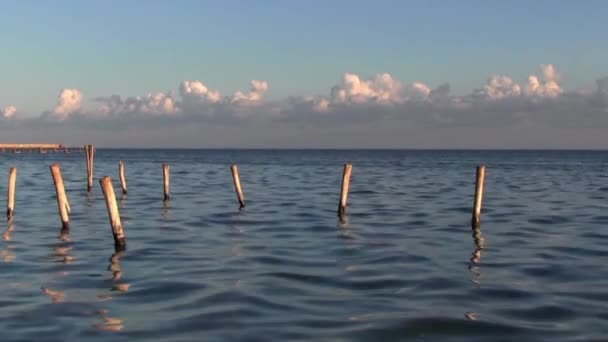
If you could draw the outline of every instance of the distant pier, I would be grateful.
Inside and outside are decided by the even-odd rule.
[[[74,152],[81,152],[83,151],[82,147],[69,147],[65,145],[61,144],[35,143],[31,143],[17,144],[9,143],[11,144],[0,143],[0,153],[16,153],[27,152],[36,153],[59,152],[63,152],[67,153]]]

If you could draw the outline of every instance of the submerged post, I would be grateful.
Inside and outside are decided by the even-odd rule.
[[[17,168],[13,166],[13,167],[10,168],[9,173],[8,192],[7,197],[8,195],[7,208],[7,219],[11,219],[12,218],[14,214],[15,198],[15,186],[16,182]]]
[[[485,165],[478,165],[476,171],[476,184],[474,204],[472,221],[472,225],[474,228],[480,226],[480,219],[482,203],[483,195],[484,184],[485,174]]]
[[[121,222],[115,195],[111,178],[106,176],[99,180],[106,202],[108,213],[116,249],[123,249],[126,244],[123,228]]]
[[[60,165],[55,163],[50,166],[50,168],[54,183],[55,187],[58,207],[59,214],[62,222],[62,232],[66,232],[69,231],[70,225],[69,215],[70,209],[69,203],[66,195],[63,181],[60,168]]]
[[[243,191],[241,186],[240,179],[238,171],[238,168],[236,164],[232,164],[234,165],[231,165],[231,170],[236,193],[237,193],[237,197],[240,205],[240,209],[245,207],[245,201]]]
[[[93,188],[93,179],[94,159],[95,147],[92,145],[86,145],[85,147],[87,163],[87,188],[88,192],[91,192]]]
[[[127,184],[126,182],[124,165],[123,160],[119,161],[119,177],[121,185],[123,195],[126,195],[127,193]]]
[[[352,169],[352,164],[348,163],[344,165],[343,177],[342,182],[340,199],[338,211],[338,216],[342,216],[345,214],[347,203],[348,194]]]
[[[162,165],[163,171],[163,184],[164,200],[166,201],[170,199],[170,173],[169,164],[165,163]]]

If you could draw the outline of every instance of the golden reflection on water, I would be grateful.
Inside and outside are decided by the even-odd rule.
[[[99,316],[102,321],[92,325],[97,329],[104,331],[116,332],[121,331],[124,327],[124,320],[120,318],[116,317],[110,317],[106,314],[108,314],[108,310],[102,309],[96,312]]]
[[[60,258],[59,260],[63,263],[65,264],[69,264],[75,259],[68,253],[72,250],[72,246],[59,246],[54,248],[54,253],[53,255]]]
[[[61,303],[65,301],[65,292],[56,290],[53,290],[48,288],[42,287],[41,289],[43,294],[49,296],[52,300],[53,303]]]
[[[474,312],[468,312],[466,313],[465,314],[465,318],[468,318],[466,319],[474,321],[478,320],[478,314]]]

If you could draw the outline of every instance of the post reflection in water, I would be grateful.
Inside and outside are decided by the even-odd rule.
[[[60,231],[59,239],[65,242],[69,242],[70,240],[69,232],[69,228],[62,228]]]
[[[15,255],[12,251],[12,245],[8,242],[11,241],[11,234],[15,227],[11,217],[8,223],[8,227],[7,228],[2,235],[2,239],[7,242],[5,245],[4,249],[0,250],[0,257],[4,263],[10,263],[14,261],[15,259]]]
[[[469,264],[468,268],[472,275],[472,282],[479,286],[480,286],[479,278],[481,277],[478,265],[481,260],[481,253],[485,246],[485,240],[482,235],[479,225],[473,225],[473,230],[472,234],[474,241],[475,245],[475,249],[471,256],[469,260]]]
[[[65,292],[57,290],[54,290],[44,287],[41,288],[43,294],[49,296],[51,299],[53,303],[61,303],[65,301]]]
[[[345,215],[339,215],[339,221],[338,225],[341,229],[341,234],[343,237],[352,238],[352,232],[349,220],[347,216]]]
[[[117,282],[123,277],[120,261],[124,253],[124,249],[117,248],[110,258],[110,264],[107,270],[111,271],[113,283],[111,289],[112,292],[125,293],[129,290],[131,284],[122,282],[124,283]],[[100,301],[105,301],[114,298],[114,294],[105,294],[103,295],[98,295],[97,298]]]
[[[54,252],[52,256],[59,257],[59,261],[65,264],[69,264],[73,261],[73,257],[68,253],[72,250],[72,246],[58,246],[54,248]]]
[[[112,292],[125,293],[129,290],[130,284],[128,283],[124,283],[117,282],[123,277],[120,261],[126,249],[117,247],[110,258],[110,264],[107,270],[111,271],[112,275],[113,284],[110,290]],[[108,309],[102,309],[97,312],[101,319],[101,323],[98,322],[93,324],[93,327],[99,330],[116,332],[121,331],[124,327],[124,320],[117,317],[108,317]],[[97,295],[98,301],[105,301],[113,299],[116,296],[112,294]]]
[[[172,218],[172,214],[171,207],[169,201],[163,201],[163,209],[161,213],[161,216],[163,220],[167,221],[171,219]]]
[[[8,225],[7,228],[4,232],[2,236],[2,239],[5,241],[10,241],[11,239],[11,234],[15,227],[14,223],[12,218],[8,221]]]
[[[125,207],[127,200],[127,195],[123,193],[119,199],[119,208],[122,209]]]
[[[485,240],[481,234],[480,225],[476,224],[472,224],[472,234],[474,241],[475,245],[475,249],[471,255],[469,262],[468,268],[471,273],[472,277],[472,282],[478,287],[480,287],[480,280],[481,274],[478,265],[481,260],[481,253],[485,246]],[[466,319],[474,321],[478,319],[478,313],[474,312],[466,312],[464,316]]]
[[[102,309],[95,312],[101,317],[101,323],[95,323],[93,326],[97,329],[105,331],[111,331],[115,332],[120,331],[124,328],[124,320],[120,318],[116,317],[110,317],[106,314],[108,314],[108,310]]]

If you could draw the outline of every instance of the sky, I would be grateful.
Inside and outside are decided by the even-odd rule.
[[[5,142],[54,142],[75,145],[90,143],[103,147],[192,147],[315,148],[608,148],[605,131],[608,126],[608,1],[465,1],[456,3],[433,1],[317,1],[200,1],[43,1],[0,2],[0,47],[0,141]]]

